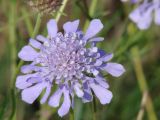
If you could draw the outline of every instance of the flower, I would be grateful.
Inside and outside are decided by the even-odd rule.
[[[21,71],[24,75],[18,75],[16,82],[16,87],[22,90],[22,100],[30,104],[34,102],[43,91],[45,91],[45,93],[40,101],[43,105],[49,98],[48,104],[53,107],[58,107],[59,105],[58,113],[61,117],[65,115],[69,112],[71,106],[74,107],[74,97],[77,96],[82,99],[83,102],[88,102],[92,101],[93,93],[97,96],[101,104],[107,104],[111,102],[112,96],[112,92],[108,90],[109,86],[105,79],[104,79],[102,75],[102,71],[106,71],[113,76],[118,77],[123,74],[125,70],[121,64],[109,62],[113,56],[113,54],[107,54],[102,50],[96,47],[97,42],[103,41],[103,38],[95,36],[104,27],[100,20],[96,19],[92,20],[85,34],[80,30],[78,29],[79,23],[79,19],[72,22],[68,22],[63,25],[64,31],[64,35],[60,32],[58,32],[57,24],[55,20],[51,19],[47,24],[48,33],[48,37],[46,37],[39,35],[34,39],[31,38],[29,41],[29,45],[24,46],[18,54],[19,58],[25,61],[32,62],[28,65],[22,66]],[[57,90],[50,96],[52,90],[51,90],[54,85]],[[63,102],[61,106],[60,105],[60,101],[63,94]]]
[[[160,25],[160,0],[156,0],[149,2],[147,0],[143,0],[145,1],[137,8],[132,12],[130,13],[129,17],[133,22],[137,24],[138,28],[144,30],[144,29],[148,29],[150,26],[152,22],[153,16],[153,11],[154,13],[154,20],[156,25]]]

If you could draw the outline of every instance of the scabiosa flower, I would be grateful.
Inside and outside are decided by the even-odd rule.
[[[37,12],[44,13],[45,14],[49,14],[57,11],[60,5],[61,7],[63,0],[30,0],[26,2],[30,5],[28,6],[30,6]]]
[[[49,98],[48,104],[53,107],[60,107],[58,110],[58,115],[62,116],[66,115],[69,111],[71,106],[74,107],[74,97],[77,96],[82,99],[83,102],[88,102],[92,101],[92,94],[95,94],[99,100],[101,104],[107,104],[111,102],[112,96],[112,92],[108,90],[109,86],[103,76],[102,72],[105,71],[115,77],[122,75],[125,70],[122,65],[115,63],[109,62],[113,56],[113,54],[109,54],[102,50],[96,47],[96,43],[104,39],[100,37],[96,37],[96,34],[99,33],[103,26],[100,20],[96,19],[92,20],[85,34],[80,30],[78,29],[79,23],[79,19],[72,22],[68,22],[63,25],[64,33],[58,32],[58,28],[55,20],[51,19],[47,25],[48,33],[48,37],[46,37],[39,35],[34,39],[29,39],[29,45],[24,46],[17,56],[25,61],[32,62],[28,65],[22,66],[21,71],[24,75],[18,75],[16,82],[16,87],[22,90],[22,100],[30,104],[34,102],[43,91],[46,91],[40,101],[43,105]],[[50,97],[52,87],[57,88],[57,89]],[[63,95],[63,102],[61,107],[60,102]]]
[[[153,17],[154,15],[154,20],[156,25],[160,25],[160,0],[154,0],[150,2],[148,0],[144,0],[144,2],[137,8],[132,12],[130,13],[129,17],[132,21],[136,23],[139,29],[143,29],[141,30],[149,28],[152,22]]]

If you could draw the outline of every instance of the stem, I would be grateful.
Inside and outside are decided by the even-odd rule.
[[[93,98],[92,107],[93,111],[92,109],[93,113],[93,120],[96,120],[97,117],[96,116],[97,109],[96,106],[96,99],[94,95]]]
[[[150,96],[149,97],[148,87],[145,76],[143,72],[143,70],[140,57],[139,55],[139,51],[137,47],[133,47],[135,48],[132,48],[131,52],[133,60],[134,66],[134,67],[136,74],[139,86],[142,93],[143,95],[146,91],[148,92],[148,96],[145,104],[145,107],[147,111],[149,120],[157,120],[157,119],[154,109],[152,100]]]
[[[59,21],[62,14],[66,5],[67,5],[68,0],[63,0],[62,6],[61,7],[57,15],[56,14],[56,18],[55,18],[57,22]]]
[[[41,16],[42,15],[38,14],[36,23],[32,36],[34,38],[38,32],[40,28],[41,22]]]
[[[148,92],[146,91],[143,95],[141,103],[141,107],[138,113],[137,118],[136,120],[143,120],[144,112],[144,108],[145,108],[148,96]]]
[[[31,23],[30,17],[26,9],[24,8],[22,8],[22,14],[24,15],[25,19],[24,20],[29,34],[31,36],[33,32],[32,21]]]
[[[9,23],[9,39],[10,49],[11,47],[10,52],[10,60],[11,64],[10,69],[11,74],[10,81],[10,88],[11,92],[10,92],[12,104],[12,109],[11,114],[9,118],[11,120],[15,120],[16,118],[16,101],[15,92],[14,87],[15,89],[14,77],[16,69],[16,55],[17,57],[16,52],[16,35],[15,37],[16,33],[15,35],[16,23],[15,25],[16,21],[15,23],[16,13],[16,4],[12,3],[10,7]]]
[[[74,112],[72,108],[70,111],[69,117],[70,119],[68,120],[74,120]]]

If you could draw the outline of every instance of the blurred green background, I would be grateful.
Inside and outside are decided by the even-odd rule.
[[[98,100],[96,100],[97,109],[96,110],[96,119],[99,120],[154,120],[160,120],[160,26],[153,25],[147,30],[141,31],[128,19],[128,15],[136,6],[128,3],[122,3],[118,0],[68,0],[64,10],[64,16],[62,13],[58,25],[61,32],[63,23],[69,20],[81,19],[81,28],[85,30],[89,20],[94,18],[98,18],[102,20],[104,27],[99,36],[105,37],[105,40],[98,46],[108,52],[112,52],[115,54],[113,61],[118,62],[124,65],[126,69],[126,71],[124,75],[118,78],[114,78],[108,75],[106,78],[110,85],[110,89],[113,93],[114,96],[110,104],[104,106],[100,104]],[[20,61],[17,56],[18,51],[25,45],[28,43],[28,39],[32,36],[38,15],[26,4],[26,0],[0,0],[0,120],[68,120],[70,119],[69,115],[61,119],[57,114],[57,110],[48,106],[47,104],[41,105],[38,100],[31,105],[24,103],[21,99],[20,92],[15,87],[14,81],[17,73],[19,74],[18,65]],[[75,120],[93,120],[93,116],[92,103],[83,104],[79,98],[75,98],[75,107],[74,112]],[[46,35],[46,22],[51,18],[55,18],[55,16],[49,15],[44,15],[41,19],[40,29],[37,30],[38,34]]]

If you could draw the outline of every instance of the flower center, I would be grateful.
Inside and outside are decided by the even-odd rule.
[[[83,70],[84,70],[85,64],[86,59],[84,54],[86,53],[86,48],[84,48],[84,46],[83,42],[78,36],[76,33],[66,33],[63,37],[63,34],[62,33],[58,33],[56,37],[51,39],[48,42],[41,50],[41,53],[42,65],[44,65],[48,67],[50,71],[54,74],[54,76],[60,79],[63,78],[68,78],[72,79],[73,76],[77,76],[81,75]]]

